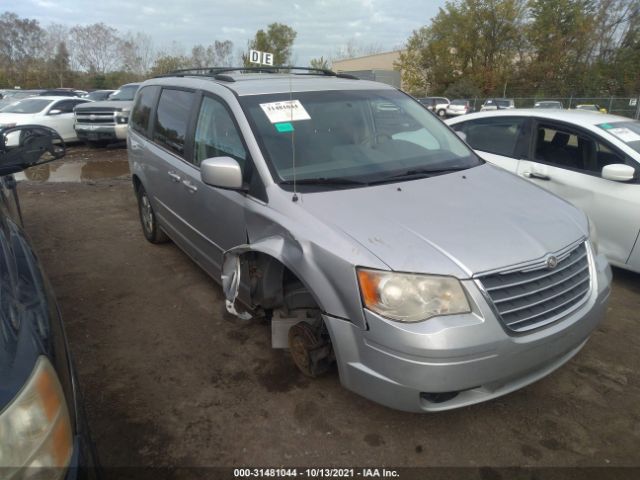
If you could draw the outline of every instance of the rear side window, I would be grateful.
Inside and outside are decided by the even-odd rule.
[[[149,126],[152,108],[156,98],[159,87],[155,86],[149,86],[141,89],[136,99],[131,116],[131,126],[134,130],[146,135]]]
[[[582,170],[588,170],[588,160],[592,146],[592,141],[584,136],[578,135],[573,131],[551,125],[538,124],[535,148],[535,159],[558,167]]]
[[[467,143],[477,150],[513,158],[519,157],[519,145],[523,136],[525,119],[521,118],[508,118],[496,117],[467,122],[465,122],[460,128],[457,124],[454,129],[463,131],[466,135],[466,139]]]
[[[72,113],[75,106],[87,102],[83,100],[65,100],[56,103],[52,106],[51,110],[58,110],[62,113]]]
[[[153,140],[164,147],[182,157],[184,156],[185,139],[191,111],[195,96],[193,92],[169,89],[163,89],[159,99],[153,136]]]

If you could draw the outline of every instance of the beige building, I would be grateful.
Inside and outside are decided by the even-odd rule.
[[[334,61],[332,66],[335,71],[346,71],[369,70],[395,70],[394,63],[399,62],[401,50],[388,52],[347,59]]]
[[[395,65],[399,62],[402,50],[387,52],[348,59],[332,61],[332,69],[337,72],[350,73],[364,79],[369,79],[391,84],[401,88],[401,73]]]

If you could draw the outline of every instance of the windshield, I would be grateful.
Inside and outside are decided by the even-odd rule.
[[[0,108],[0,112],[4,113],[8,113],[29,114],[37,113],[45,109],[53,100],[29,98],[11,104],[1,109]]]
[[[295,151],[296,180],[338,180],[365,183],[384,181],[416,172],[471,168],[482,163],[450,129],[413,99],[396,90],[332,91],[294,93],[289,103],[290,93],[241,97],[240,101],[256,133],[265,157],[279,182],[290,182],[294,179],[293,156]]]
[[[112,94],[109,98],[109,100],[118,101],[133,101],[136,93],[140,85],[130,85],[128,86],[124,86]]]
[[[509,100],[495,100],[495,103],[500,107],[507,107],[511,106],[511,101]]]
[[[109,91],[93,91],[83,96],[83,98],[87,98],[95,101],[96,100],[103,100],[108,98],[111,92]]]
[[[606,131],[636,151],[640,153],[640,121],[630,121],[607,123],[599,124],[598,127]]]

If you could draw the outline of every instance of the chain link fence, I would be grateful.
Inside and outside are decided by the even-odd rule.
[[[574,109],[579,105],[597,105],[599,109],[606,109],[607,113],[623,116],[636,119],[640,119],[640,95],[633,97],[523,97],[513,98],[516,108],[533,108],[536,102],[545,101],[557,101],[562,103],[564,109]],[[486,98],[473,98],[472,103],[473,111],[479,111]]]

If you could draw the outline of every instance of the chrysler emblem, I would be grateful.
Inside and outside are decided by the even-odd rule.
[[[89,116],[90,121],[91,120],[95,120],[97,118],[96,115],[92,114]]]
[[[555,256],[551,255],[549,255],[546,260],[546,265],[549,270],[553,269],[557,266],[558,262],[557,258]]]

